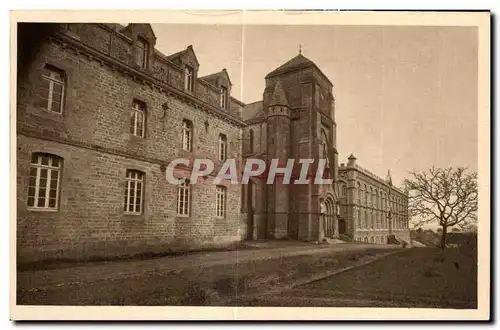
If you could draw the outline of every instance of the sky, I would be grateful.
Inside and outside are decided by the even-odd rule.
[[[337,144],[339,163],[346,163],[351,152],[357,157],[359,165],[384,178],[390,168],[394,185],[401,185],[409,170],[424,170],[432,166],[467,166],[477,172],[478,120],[477,116],[478,64],[478,36],[476,27],[374,26],[284,26],[262,25],[207,25],[151,24],[157,37],[156,48],[168,55],[192,45],[200,64],[198,76],[210,74],[226,68],[232,82],[232,96],[246,103],[262,100],[265,75],[298,54],[300,45],[302,54],[314,62],[334,84],[333,93],[336,100]]]

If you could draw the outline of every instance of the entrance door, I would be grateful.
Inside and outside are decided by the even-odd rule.
[[[325,202],[326,212],[326,217],[325,215],[326,221],[325,232],[325,236],[330,237],[334,237],[335,235],[334,221],[335,211],[335,207],[334,203],[332,199],[328,197]]]
[[[345,224],[345,220],[341,219],[339,219],[339,234],[345,234],[346,228]]]

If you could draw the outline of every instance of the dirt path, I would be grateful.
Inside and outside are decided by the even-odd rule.
[[[261,249],[200,253],[174,257],[168,257],[146,260],[111,262],[60,269],[29,271],[19,272],[18,277],[17,298],[18,304],[47,305],[203,305],[222,306],[235,298],[257,292],[267,292],[273,288],[287,285],[315,275],[363,262],[400,249],[393,246],[366,244],[339,244],[337,245],[295,245]]]
[[[182,256],[171,256],[146,260],[102,262],[98,263],[91,263],[80,266],[58,269],[27,271],[18,272],[17,276],[18,290],[34,290],[67,285],[73,283],[79,283],[125,279],[145,276],[152,273],[158,274],[163,273],[173,273],[188,269],[210,267],[208,266],[227,265],[262,260],[307,255],[335,253],[345,251],[359,251],[374,247],[374,245],[356,244],[346,244],[332,245],[312,245],[286,246],[277,248],[255,249],[201,253],[195,253]],[[385,248],[385,246],[377,246],[377,248]],[[387,246],[386,248],[390,249],[395,247]]]

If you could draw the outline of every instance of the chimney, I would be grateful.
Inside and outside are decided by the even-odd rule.
[[[348,161],[347,166],[351,167],[355,167],[356,165],[356,160],[357,160],[355,156],[352,154],[351,154],[348,159]]]

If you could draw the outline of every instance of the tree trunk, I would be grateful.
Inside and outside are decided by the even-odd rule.
[[[442,233],[441,242],[440,246],[443,251],[446,247],[446,240],[447,230],[447,226],[442,226]]]

